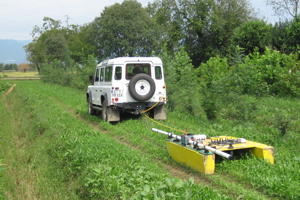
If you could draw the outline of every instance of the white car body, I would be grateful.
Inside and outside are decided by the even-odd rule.
[[[163,68],[163,64],[160,58],[156,57],[121,57],[104,61],[97,65],[92,83],[94,84],[87,87],[87,100],[89,104],[89,114],[95,114],[95,110],[102,110],[102,116],[103,120],[112,121],[120,121],[119,112],[124,111],[134,114],[138,114],[157,103],[161,99],[162,99],[154,109],[154,118],[159,119],[166,119],[164,105],[166,102],[166,92]]]

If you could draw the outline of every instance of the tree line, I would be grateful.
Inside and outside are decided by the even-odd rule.
[[[182,48],[187,52],[196,68],[202,63],[215,56],[228,57],[235,51],[236,45],[245,49],[245,55],[253,53],[256,46],[261,54],[268,47],[286,54],[296,52],[300,41],[298,32],[300,29],[299,25],[300,19],[295,13],[292,21],[280,21],[272,25],[258,18],[257,14],[250,4],[248,0],[199,0],[195,1],[183,0],[158,0],[143,8],[141,4],[135,0],[125,0],[122,4],[117,3],[104,9],[102,13],[91,22],[81,26],[77,25],[62,26],[62,22],[48,17],[43,18],[44,22],[42,27],[35,26],[32,32],[33,42],[25,46],[29,61],[39,70],[42,63],[50,62],[55,59],[64,61],[67,52],[75,62],[80,63],[91,54],[99,61],[109,58],[124,56],[147,56],[160,54],[164,49],[173,55]],[[276,6],[278,1],[268,1]]]
[[[30,69],[30,65],[27,63],[22,63],[18,65],[19,64],[13,63],[8,64],[0,63],[0,72],[4,72],[4,70],[10,70],[24,72],[24,73]],[[32,70],[34,70],[33,68]]]
[[[6,63],[0,63],[0,72],[2,72],[4,70],[13,70],[17,71],[18,69],[18,65],[16,63],[12,63],[8,64],[10,63],[4,64]]]
[[[199,99],[200,103],[189,109],[204,108],[210,111],[216,109],[216,98],[223,102],[222,95],[235,100],[240,98],[228,97],[231,92],[237,95],[243,95],[248,94],[258,96],[270,95],[289,96],[300,96],[299,64],[300,22],[298,15],[298,0],[288,1],[288,7],[283,7],[284,0],[273,0],[267,1],[274,9],[279,16],[285,13],[291,13],[292,20],[283,19],[275,24],[271,24],[262,19],[258,18],[258,14],[247,0],[157,0],[149,4],[144,8],[137,0],[126,0],[105,8],[102,13],[91,22],[80,26],[76,25],[63,26],[60,21],[45,16],[43,27],[35,26],[32,31],[33,41],[24,47],[27,54],[28,61],[44,75],[42,79],[46,81],[83,89],[88,85],[88,75],[93,74],[96,63],[109,58],[128,56],[158,56],[163,59],[167,84],[172,85],[168,92],[170,105],[183,107],[194,104],[191,99],[186,101],[177,102],[179,95],[185,99],[192,95],[175,94],[186,89],[186,80],[190,80],[189,88],[194,90],[195,98]],[[191,101],[185,105],[181,103]]]

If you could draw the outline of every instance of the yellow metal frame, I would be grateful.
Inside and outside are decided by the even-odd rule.
[[[167,147],[170,154],[172,158],[176,161],[184,164],[200,172],[200,173],[209,174],[214,174],[215,166],[215,154],[212,154],[204,155],[196,151],[173,142],[167,141]]]
[[[248,149],[252,152],[255,157],[261,158],[267,160],[269,163],[274,164],[274,147],[259,143],[247,140],[246,143],[240,143],[231,145],[235,148],[231,149],[230,150],[229,145],[216,145],[216,149],[217,149],[221,151],[228,151],[244,149]],[[237,140],[238,138],[230,136],[221,136],[217,137],[208,138],[207,141],[208,142],[212,142],[210,141],[219,139],[217,140],[224,139],[222,140],[228,139],[232,139]]]
[[[215,155],[211,152],[207,154],[205,153],[201,154],[201,153],[195,150],[190,148],[171,141],[167,140],[167,146],[169,153],[174,160],[178,162],[182,163],[202,173],[207,174],[214,174],[215,168]],[[217,150],[224,151],[231,151],[243,149],[249,149],[249,151],[253,153],[254,156],[267,160],[268,163],[274,164],[274,147],[259,143],[247,140],[246,143],[233,144],[233,149],[229,148],[229,145],[211,145],[216,147]],[[234,137],[228,136],[220,136],[213,138],[208,138],[206,142],[211,142],[212,140],[229,139],[239,139]]]

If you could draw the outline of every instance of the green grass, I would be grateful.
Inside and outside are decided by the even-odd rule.
[[[18,72],[14,71],[15,72],[2,72],[3,75],[7,75],[8,78],[13,78],[28,77],[39,77],[38,71],[27,71],[26,73],[22,72]]]
[[[69,114],[64,106],[60,105],[57,100],[74,108],[79,112],[83,112],[85,102],[84,95],[78,91],[54,85],[49,85],[38,82],[24,82],[18,84],[8,96],[1,95],[1,103],[3,112],[0,113],[0,122],[2,126],[1,141],[6,144],[1,146],[0,157],[8,170],[4,170],[3,181],[8,199],[26,199],[30,198],[47,199],[115,199],[119,198],[126,199],[175,199],[229,199],[229,197],[218,192],[207,186],[194,184],[192,177],[189,181],[182,181],[171,176],[148,156],[137,150],[133,150],[113,139],[110,135],[101,133],[94,130],[83,121]],[[100,124],[110,129],[111,124],[102,122]],[[78,99],[83,102],[78,104]]]
[[[6,169],[2,159],[4,158],[0,155],[0,199],[7,199],[5,195],[5,190],[3,180],[3,175]],[[1,134],[4,130],[4,124],[2,120],[0,120],[0,132]],[[4,139],[3,141],[2,133],[0,136],[0,147],[3,147],[5,144]],[[4,105],[2,104],[0,104],[0,113],[5,113],[4,112]],[[3,102],[4,94],[3,96],[0,92],[0,102]],[[0,117],[4,117],[2,116],[4,115],[0,114]]]
[[[254,99],[257,107],[253,114],[255,117],[246,121],[234,121],[228,120],[210,121],[200,120],[193,117],[188,113],[178,112],[168,112],[168,119],[162,123],[181,130],[185,129],[190,133],[205,134],[209,136],[226,135],[246,138],[250,140],[274,146],[275,148],[275,164],[271,165],[261,160],[259,160],[251,156],[232,161],[224,160],[216,164],[216,175],[228,174],[236,183],[253,190],[257,191],[270,198],[278,197],[279,198],[296,199],[300,198],[300,184],[299,179],[300,173],[299,168],[300,166],[298,153],[299,151],[298,143],[299,139],[299,123],[300,103],[298,99],[268,97],[260,99]],[[174,164],[167,151],[165,144],[165,137],[151,131],[152,126],[167,131],[172,131],[155,124],[144,117],[136,118],[129,116],[126,119],[115,125],[104,122],[97,116],[88,116],[87,111],[87,104],[85,100],[85,93],[81,91],[55,85],[31,83],[27,83],[30,85],[23,86],[34,88],[41,93],[51,96],[80,113],[87,119],[99,123],[101,130],[109,130],[109,134],[138,147],[151,158],[155,158],[167,163]],[[287,132],[283,135],[277,124],[284,120],[289,120]],[[276,116],[282,116],[281,119]]]

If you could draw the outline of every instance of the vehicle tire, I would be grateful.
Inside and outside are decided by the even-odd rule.
[[[129,86],[128,85],[129,92],[132,97],[133,98],[138,101],[145,101],[149,99],[154,95],[155,89],[155,83],[154,81],[149,75],[145,74],[138,74],[134,76],[130,79]]]
[[[90,96],[88,99],[88,111],[89,115],[95,115],[96,113],[96,109],[93,109],[92,106],[93,106],[91,100]]]
[[[105,101],[103,101],[102,106],[102,119],[103,121],[107,121],[107,106]]]

